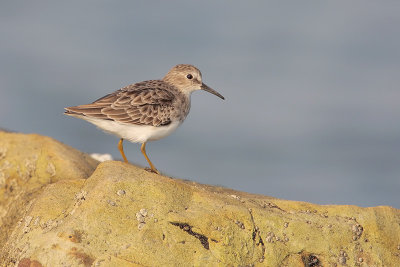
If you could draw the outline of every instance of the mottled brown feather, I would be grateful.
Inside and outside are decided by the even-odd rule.
[[[97,100],[90,104],[66,108],[66,114],[112,120],[117,122],[141,125],[148,125],[157,126],[168,125],[176,114],[174,106],[177,98],[184,99],[179,91],[164,81],[155,80],[151,80],[130,85],[105,96]]]

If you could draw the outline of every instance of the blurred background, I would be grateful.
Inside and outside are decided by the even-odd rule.
[[[148,144],[147,151],[155,166],[167,175],[280,198],[326,204],[352,204],[362,206],[389,205],[400,209],[400,1],[251,1],[108,1],[100,0],[78,1],[9,1],[0,2],[0,127],[14,131],[47,135],[87,153],[111,153],[115,159],[121,159],[117,146],[118,138],[104,133],[88,122],[62,115],[64,107],[89,103],[126,85],[145,80],[162,78],[171,67],[180,63],[194,64],[203,72],[203,81],[226,97],[225,101],[205,92],[195,92],[192,96],[192,109],[184,124],[172,136]],[[125,151],[129,160],[137,165],[148,166],[137,144],[125,142]]]

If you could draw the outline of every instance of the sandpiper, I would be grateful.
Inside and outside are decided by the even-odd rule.
[[[89,104],[70,107],[65,108],[65,114],[85,120],[95,125],[108,133],[114,134],[120,137],[118,148],[125,162],[128,163],[123,148],[123,140],[126,139],[132,142],[141,143],[141,151],[149,164],[151,172],[159,173],[147,155],[145,150],[147,142],[157,140],[167,136],[173,132],[184,120],[188,114],[190,109],[190,96],[193,91],[199,90],[203,90],[213,94],[224,100],[223,96],[202,82],[202,76],[200,70],[191,65],[185,64],[179,64],[172,68],[165,76],[162,80],[150,80],[128,85]]]

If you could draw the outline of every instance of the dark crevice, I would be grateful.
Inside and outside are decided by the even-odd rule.
[[[201,243],[205,249],[209,250],[209,244],[208,237],[207,237],[204,235],[192,231],[192,226],[186,223],[174,222],[170,222],[172,225],[177,226],[184,231],[191,235],[200,240]],[[219,242],[217,241],[211,238],[211,241],[215,242]]]
[[[257,245],[260,245],[261,243],[262,249],[262,253],[264,256],[265,252],[265,246],[261,236],[259,236],[259,241]]]
[[[253,226],[252,238],[253,242],[254,245],[252,246],[257,246],[261,245],[262,255],[262,260],[264,260],[265,250],[266,250],[265,245],[262,239],[260,231],[258,226],[256,226],[252,212],[252,209],[249,209],[249,212],[250,216]],[[258,238],[258,243],[257,240],[257,236]]]
[[[305,267],[318,267],[320,266],[320,262],[317,256],[313,254],[303,254],[302,256],[302,260],[304,264]]]
[[[286,213],[286,211],[281,208],[274,203],[270,202],[264,202],[263,207],[264,208],[268,208],[266,207],[273,209],[277,209]]]

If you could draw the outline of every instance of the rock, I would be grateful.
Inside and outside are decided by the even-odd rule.
[[[12,229],[21,217],[24,210],[31,205],[31,201],[41,193],[44,186],[62,180],[74,179],[76,181],[89,177],[99,163],[86,154],[63,144],[51,138],[32,134],[23,134],[0,131],[0,245],[5,242]]]
[[[400,266],[400,211],[390,207],[361,208],[354,206],[324,206],[301,202],[283,200],[175,179],[151,173],[132,165],[114,161],[101,162],[89,178],[79,171],[86,160],[87,172],[97,164],[87,160],[87,155],[78,152],[46,137],[21,135],[9,137],[16,142],[20,138],[26,140],[27,152],[19,160],[15,153],[13,166],[20,166],[40,142],[43,146],[44,151],[50,151],[49,147],[57,148],[52,157],[45,157],[41,164],[45,167],[48,160],[54,163],[57,174],[61,166],[55,162],[68,161],[61,164],[75,169],[75,178],[71,177],[72,172],[65,171],[65,177],[48,178],[32,197],[21,200],[16,204],[21,211],[15,224],[6,224],[9,233],[0,244],[0,264],[8,266],[208,266]],[[20,185],[20,192],[26,192],[22,187],[30,184],[26,182]],[[10,161],[8,153],[0,162]],[[36,173],[29,179],[46,180],[37,178]],[[7,212],[13,205],[2,208]]]

